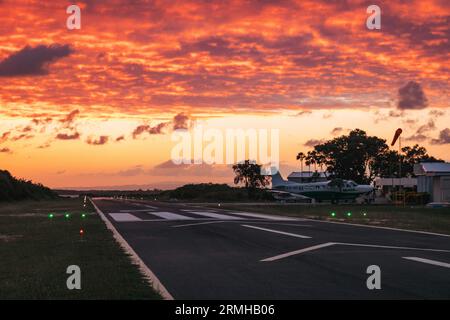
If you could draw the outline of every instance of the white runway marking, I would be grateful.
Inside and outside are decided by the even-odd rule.
[[[406,247],[391,246],[377,245],[365,244],[351,243],[330,242],[322,244],[289,252],[272,257],[261,260],[262,261],[272,261],[277,260],[299,254],[309,251],[316,250],[325,247],[336,245],[352,246],[363,247],[380,248],[385,249],[410,250],[420,251],[441,252],[450,252],[450,250],[422,248]]]
[[[301,219],[287,217],[285,216],[278,216],[262,214],[251,213],[243,212],[230,212],[231,214],[235,214],[243,216],[260,218],[265,219],[271,220],[288,221],[298,221]]]
[[[428,264],[439,266],[443,267],[450,268],[450,264],[448,263],[441,262],[433,260],[423,258],[415,257],[402,257],[405,259],[411,260]]]
[[[312,225],[301,224],[285,223],[271,222],[273,221],[268,222],[254,219],[255,223],[257,222],[259,226],[261,224],[274,225],[278,225],[294,227],[312,227]]]
[[[366,247],[379,248],[390,249],[409,250],[423,251],[440,252],[450,252],[450,250],[436,249],[409,247],[389,246],[379,245],[363,244],[351,243],[344,243],[336,242],[337,245],[353,246]]]
[[[173,226],[171,226],[175,228],[182,227],[193,226],[209,224],[221,223],[228,222],[226,221],[208,221],[206,222],[194,223],[179,225]]]
[[[142,221],[143,220],[131,214],[127,213],[109,213],[109,214],[115,221],[120,222],[138,221]]]
[[[125,240],[117,230],[111,222],[105,215],[97,206],[93,200],[90,197],[89,200],[92,204],[97,212],[105,223],[108,229],[112,231],[115,239],[130,257],[135,264],[138,265],[141,272],[143,274],[146,281],[155,291],[160,293],[164,300],[174,300],[173,296],[169,293],[165,287],[158,278],[142,260],[133,249]]]
[[[152,209],[156,209],[158,208],[153,206],[147,205],[142,205],[145,207]]]
[[[130,210],[120,210],[120,212],[148,212],[152,210],[147,209],[132,209]]]
[[[189,211],[189,213],[208,217],[213,218],[224,220],[242,220],[243,218],[238,217],[234,216],[219,214],[211,212],[195,211]]]
[[[289,236],[301,238],[308,239],[306,238],[311,238],[311,237],[287,232],[276,230],[264,228],[250,225],[242,225],[242,226],[259,230],[275,233]]]
[[[371,228],[388,230],[405,232],[414,233],[420,234],[431,235],[446,237],[450,237],[450,235],[448,234],[443,234],[430,232],[414,230],[403,229],[390,227],[386,227],[370,225],[351,223],[332,221],[321,220],[307,219],[302,219],[306,221],[311,221],[319,223],[324,223],[345,225],[355,227]]]
[[[150,215],[154,215],[167,220],[193,220],[194,218],[177,214],[170,212],[151,212],[147,213]]]
[[[275,256],[261,260],[263,262],[268,262],[277,260],[282,259],[288,257],[306,252],[320,249],[326,247],[331,246],[336,244],[332,242],[327,242],[329,243],[325,243],[305,248],[302,249],[289,252]]]

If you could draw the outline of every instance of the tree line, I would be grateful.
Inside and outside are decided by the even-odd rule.
[[[371,183],[375,177],[401,177],[414,176],[413,168],[415,163],[424,162],[443,162],[443,160],[430,156],[425,148],[417,144],[401,148],[401,152],[394,150],[390,150],[385,140],[374,136],[368,136],[365,131],[356,128],[347,135],[343,135],[316,145],[312,150],[305,153],[299,152],[296,158],[301,164],[301,169],[303,172],[303,162],[309,167],[313,164],[315,172],[319,168],[323,171],[325,170],[331,179],[336,179],[336,178],[353,180],[358,183]]]
[[[369,184],[377,177],[403,177],[414,176],[414,164],[422,162],[442,162],[444,161],[429,155],[424,147],[417,145],[404,147],[399,151],[389,149],[386,140],[373,136],[368,136],[366,132],[360,129],[354,129],[349,134],[337,137],[316,145],[312,150],[305,153],[299,152],[295,158],[300,161],[301,172],[304,164],[309,167],[313,166],[315,175],[318,175],[318,170],[326,172],[329,179],[334,181],[353,180],[360,184]],[[253,161],[247,160],[232,167],[235,174],[234,184],[242,184],[248,189],[255,189],[263,187],[270,183],[270,178],[260,174],[261,166]]]
[[[0,201],[7,201],[20,200],[31,199],[35,200],[50,199],[57,198],[57,195],[50,189],[46,187],[41,184],[36,184],[29,180],[19,179],[12,176],[8,171],[4,170],[0,170]]]

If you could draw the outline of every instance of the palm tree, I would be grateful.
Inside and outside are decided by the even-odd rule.
[[[305,163],[309,165],[314,164],[314,170],[317,171],[317,165],[316,167],[317,161],[317,153],[314,149],[313,151],[308,151],[306,158],[307,162]],[[310,167],[309,170],[311,171]]]
[[[299,152],[296,157],[297,160],[300,160],[301,164],[301,172],[303,172],[303,160],[304,160],[306,156],[303,152]]]
[[[324,155],[320,153],[316,154],[316,161],[319,166],[319,167],[321,171],[321,172],[325,173],[323,169],[323,165],[325,164],[326,159]]]

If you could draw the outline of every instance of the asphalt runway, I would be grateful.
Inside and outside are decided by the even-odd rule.
[[[450,299],[450,237],[438,235],[291,218],[257,214],[244,210],[238,212],[176,203],[144,202],[103,199],[94,199],[95,204],[175,299],[432,299]],[[366,283],[368,276],[367,267],[371,265],[378,265],[381,271],[381,289],[368,290]]]

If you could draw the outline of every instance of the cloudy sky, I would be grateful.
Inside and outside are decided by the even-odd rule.
[[[269,1],[193,1],[95,0],[74,2],[81,7],[81,30],[68,30],[66,9],[72,2],[62,1],[0,0],[0,168],[10,170],[14,175],[35,180],[54,187],[149,185],[164,187],[190,182],[231,181],[231,170],[225,166],[214,168],[206,165],[176,166],[169,161],[173,143],[169,137],[176,128],[191,130],[200,124],[208,128],[267,128],[280,130],[280,153],[283,173],[288,173],[296,165],[295,156],[299,151],[307,152],[316,143],[359,128],[390,141],[396,128],[403,128],[403,145],[421,143],[435,156],[450,161],[449,61],[449,29],[450,3],[444,0],[422,1],[376,1],[382,10],[380,30],[368,30],[365,26],[369,1]]]

